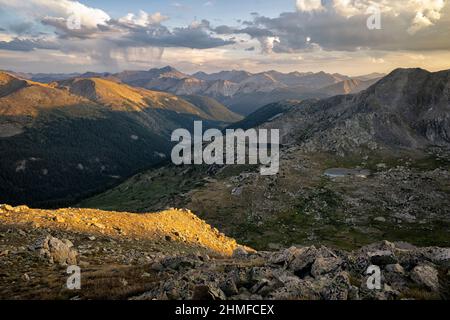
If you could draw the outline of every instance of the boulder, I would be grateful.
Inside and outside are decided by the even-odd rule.
[[[271,292],[268,296],[269,297],[276,300],[320,300],[320,295],[314,287],[311,281],[300,279],[298,277],[290,276],[280,277],[280,281],[284,284],[280,287]]]
[[[223,291],[215,286],[211,284],[207,284],[209,285],[198,285],[194,288],[192,298],[192,300],[226,300],[226,297]]]
[[[433,291],[439,291],[439,284],[438,271],[431,265],[422,264],[417,266],[412,270],[411,275],[411,279],[418,284],[424,286]]]
[[[405,272],[403,267],[399,264],[390,264],[385,266],[385,270],[389,272],[395,273],[403,275]]]
[[[446,267],[450,267],[450,248],[431,247],[429,248],[425,248],[421,250],[421,252],[425,257],[431,261],[436,264],[442,265]]]
[[[301,251],[301,249],[294,247],[290,247],[290,248],[276,252],[273,253],[269,256],[268,261],[269,263],[273,264],[286,266],[292,262],[297,254]]]
[[[77,265],[77,251],[73,247],[73,243],[66,239],[61,240],[49,235],[37,240],[33,246],[31,250],[38,251],[39,255],[47,259],[51,264],[56,263],[64,266],[67,265]]]
[[[219,284],[219,287],[224,293],[227,297],[230,297],[238,294],[239,292],[235,282],[234,279],[230,278],[228,278],[224,280]]]
[[[302,278],[310,274],[312,266],[316,258],[318,253],[317,249],[314,246],[302,248],[301,252],[297,252],[295,257],[293,261],[289,264],[288,268],[294,272],[294,274]]]
[[[342,262],[343,261],[339,258],[333,258],[335,257],[328,258],[318,257],[314,262],[311,268],[311,275],[316,278],[322,275],[330,273],[335,271],[341,266]]]
[[[327,278],[326,284],[321,288],[320,293],[322,298],[326,300],[347,300],[349,295],[349,291],[351,290],[350,278],[348,273],[343,271],[333,278]]]
[[[10,205],[6,204],[1,204],[0,207],[0,209],[7,211],[13,211],[14,209],[15,208]]]
[[[383,266],[391,264],[396,264],[398,261],[393,252],[389,250],[378,250],[374,252],[369,252],[368,254],[370,258],[370,262],[374,265],[381,266]]]

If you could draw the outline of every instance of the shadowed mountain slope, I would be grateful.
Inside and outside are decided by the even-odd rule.
[[[397,69],[387,76],[361,93],[354,95],[344,95],[318,101],[304,101],[268,126],[281,129],[284,143],[298,144],[309,150],[331,151],[340,153],[360,151],[364,149],[374,150],[385,149],[394,150],[399,148],[418,150],[434,145],[450,147],[450,70],[432,73],[421,69]]]
[[[222,125],[230,119],[230,113],[223,113],[223,107],[211,101],[203,102],[200,108],[181,98],[168,93],[157,92],[136,88],[99,78],[78,78],[47,84],[43,84],[21,79],[5,73],[0,73],[0,148],[1,152],[0,201],[38,205],[51,205],[61,202],[65,203],[115,184],[130,175],[164,160],[171,148],[170,133],[177,128],[185,128],[192,130],[193,120],[205,120],[205,127]]]

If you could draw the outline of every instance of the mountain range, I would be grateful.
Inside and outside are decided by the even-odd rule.
[[[192,208],[209,223],[220,228],[243,243],[263,249],[276,245],[289,245],[296,241],[347,246],[361,245],[384,238],[411,241],[425,245],[448,243],[445,231],[450,222],[448,208],[450,136],[450,71],[430,72],[420,69],[398,69],[378,80],[378,74],[355,78],[326,74],[282,74],[275,72],[254,75],[246,72],[223,72],[219,74],[188,76],[172,68],[116,74],[88,74],[43,84],[11,73],[0,73],[0,146],[1,151],[0,201],[50,207],[68,203],[84,207],[141,212],[164,209],[172,206]],[[275,128],[281,131],[280,173],[275,176],[259,177],[256,166],[205,165],[192,167],[171,165],[167,158],[171,148],[170,133],[177,128],[192,130],[193,120],[204,120],[204,128]],[[210,96],[188,94],[188,84],[211,82],[236,84],[244,93],[238,94],[241,100],[277,101],[258,108],[244,119]],[[160,90],[145,89],[146,83],[161,85]],[[423,237],[425,227],[433,232],[434,238]],[[346,172],[343,179],[334,179],[340,172]],[[179,96],[163,90],[184,93]],[[367,230],[367,225],[377,226]]]
[[[400,149],[414,150],[422,150],[432,146],[450,147],[450,107],[449,102],[450,74],[449,70],[434,73],[421,69],[397,69],[390,74],[359,94],[351,95],[341,95],[318,101],[305,101],[298,104],[293,108],[270,123],[266,127],[281,128],[282,143],[300,145],[305,149],[336,152],[341,153],[354,153],[366,150],[377,151],[389,149],[390,153]]]
[[[183,73],[172,67],[168,66],[161,68],[154,68],[147,71],[125,71],[118,73],[98,73],[88,72],[84,74],[69,74],[65,76],[61,74],[18,74],[22,77],[41,82],[50,82],[73,78],[89,78],[96,77],[147,89],[168,92],[178,95],[196,95],[205,96],[216,99],[234,112],[245,116],[265,105],[287,99],[294,99],[301,100],[309,98],[322,98],[340,94],[356,93],[363,90],[381,78],[383,74],[373,74],[357,77],[351,77],[340,74],[331,74],[323,72],[314,73],[310,72],[298,72],[282,73],[274,70],[258,73],[252,73],[240,70],[225,71],[209,74],[202,72],[198,72],[191,75]]]
[[[80,207],[143,212],[163,209],[169,206],[186,207],[198,212],[201,218],[232,236],[242,243],[258,249],[274,249],[295,243],[322,244],[352,249],[382,239],[407,241],[419,245],[449,245],[448,232],[450,223],[450,71],[430,72],[420,69],[397,69],[361,92],[318,99],[280,101],[260,108],[239,122],[232,124],[228,128],[258,128],[279,129],[281,138],[280,153],[280,172],[273,176],[260,176],[258,166],[236,165],[175,166],[170,163],[138,174],[116,187],[81,202]]]

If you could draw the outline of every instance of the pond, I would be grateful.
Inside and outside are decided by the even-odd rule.
[[[328,177],[334,178],[341,177],[355,176],[357,177],[366,178],[371,174],[370,170],[364,169],[357,169],[337,168],[332,168],[325,170],[324,175]]]

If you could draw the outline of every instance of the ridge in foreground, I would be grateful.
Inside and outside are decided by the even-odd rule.
[[[422,249],[406,243],[379,242],[350,252],[323,247],[307,246],[297,246],[275,252],[258,252],[238,244],[198,218],[188,210],[172,209],[157,213],[138,214],[84,209],[35,210],[24,206],[15,207],[0,204],[0,298],[19,299],[183,299],[217,300],[304,299],[310,300],[409,299],[448,299],[450,292],[450,248],[427,247]],[[66,269],[71,263],[81,267],[82,278],[80,290],[70,290],[65,287],[67,279]],[[381,284],[379,288],[369,288],[367,269],[374,264],[380,268]]]

